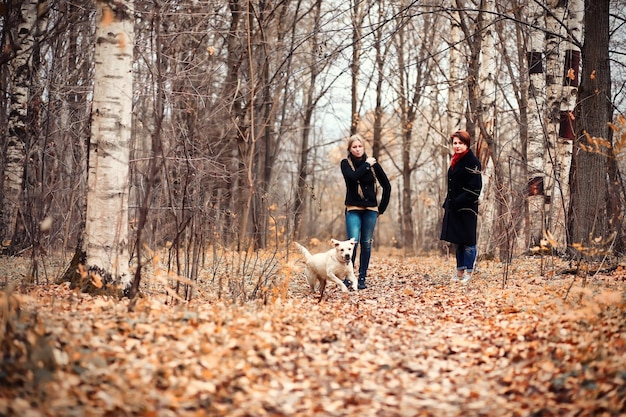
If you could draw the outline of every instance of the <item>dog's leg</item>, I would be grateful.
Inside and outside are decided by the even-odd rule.
[[[338,278],[333,272],[329,271],[328,272],[328,279],[332,280],[334,282],[340,287],[343,292],[348,292],[348,288],[346,286],[343,282],[343,281]]]
[[[317,280],[317,275],[307,267],[305,270],[305,275],[308,283],[310,287],[312,293],[315,293],[315,290],[318,279]]]
[[[357,279],[355,275],[352,267],[350,267],[349,272],[348,280],[352,281],[351,282],[351,287],[355,292],[357,289]]]
[[[318,303],[321,302],[323,297],[326,284],[326,280],[320,280],[320,296],[318,302]]]

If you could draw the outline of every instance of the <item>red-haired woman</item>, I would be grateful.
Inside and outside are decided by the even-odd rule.
[[[476,258],[478,199],[482,189],[481,164],[470,148],[471,136],[467,131],[462,130],[454,133],[450,138],[453,151],[453,155],[447,175],[448,179],[448,185],[447,195],[443,206],[445,210],[440,239],[456,245],[456,273],[451,280],[467,283],[471,278]]]

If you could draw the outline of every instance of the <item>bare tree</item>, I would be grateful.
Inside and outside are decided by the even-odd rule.
[[[106,279],[119,280],[124,287],[130,283],[129,260],[128,200],[129,180],[129,148],[131,132],[134,30],[134,3],[130,0],[121,2],[97,1],[98,11],[97,15],[94,89],[92,107],[91,135],[89,147],[89,166],[86,223],[84,238],[84,248],[87,266]]]
[[[564,2],[548,2],[549,7],[546,14],[546,53],[547,107],[546,111],[548,144],[545,156],[545,163],[547,175],[545,187],[548,192],[549,201],[545,226],[553,237],[553,244],[557,243],[561,251],[567,243],[566,230],[566,216],[569,203],[569,179],[574,137],[574,111],[576,104],[579,82],[582,36],[583,0]]]
[[[540,244],[544,230],[544,217],[545,197],[544,186],[547,182],[544,177],[544,158],[546,138],[544,116],[546,105],[546,97],[545,93],[546,79],[543,65],[545,41],[545,9],[537,2],[530,2],[528,6],[529,24],[527,46],[528,89],[529,93],[526,115],[527,119],[527,142],[523,140],[527,163],[526,174],[528,182],[527,205],[528,209],[526,224],[528,225],[526,243],[527,248]]]
[[[317,52],[322,46],[319,38],[321,7],[321,0],[316,0],[314,7],[313,27],[311,41],[311,49],[309,55],[309,81],[304,88],[304,104],[300,148],[300,159],[298,165],[298,172],[294,206],[293,210],[294,214],[294,235],[295,239],[301,239],[301,221],[303,210],[304,197],[307,193],[307,181],[310,171],[311,162],[309,156],[311,149],[309,140],[312,128],[312,119],[315,109],[316,104],[321,97],[316,93],[317,86],[316,81],[321,69],[318,60]]]
[[[612,155],[612,132],[607,123],[612,120],[613,108],[611,100],[611,76],[609,56],[609,0],[585,0],[584,35],[584,44],[582,50],[582,74],[576,114],[576,137],[570,181],[571,191],[571,201],[569,212],[570,245],[574,245],[580,249],[583,255],[594,253],[594,249],[605,250],[611,248],[623,249],[623,230],[621,217],[624,195],[620,195],[621,190],[617,187],[615,159]]]
[[[437,23],[436,15],[426,15],[421,19],[409,19],[410,14],[415,9],[405,8],[402,2],[402,8],[396,12],[396,26],[393,37],[398,66],[396,87],[397,95],[397,117],[400,123],[401,150],[400,161],[398,168],[402,179],[400,209],[400,231],[401,245],[409,252],[417,250],[415,215],[413,209],[416,204],[413,178],[420,165],[420,160],[426,148],[424,143],[425,137],[419,137],[426,132],[417,128],[416,123],[419,117],[423,117],[422,108],[427,92],[427,86],[434,83],[431,69],[437,64],[428,58],[433,54],[432,47],[437,33],[434,29]],[[453,89],[462,93],[462,88]],[[444,156],[447,160],[447,151]]]
[[[351,7],[352,39],[352,58],[350,63],[351,85],[351,118],[350,135],[357,133],[359,122],[360,106],[358,105],[359,91],[358,87],[361,69],[362,37],[363,23],[367,13],[365,6],[362,1],[356,0],[350,0]]]
[[[8,3],[9,20],[17,23],[10,35],[10,41],[7,45],[12,51],[13,56],[10,62],[10,71],[9,75],[11,80],[9,114],[7,125],[6,140],[3,147],[5,158],[2,187],[0,234],[4,246],[9,246],[11,252],[19,251],[25,243],[25,234],[17,229],[25,227],[24,218],[25,197],[23,192],[25,171],[27,163],[27,152],[30,147],[32,135],[30,130],[29,109],[31,105],[29,99],[33,72],[32,67],[32,59],[38,8],[38,0],[30,0],[25,2],[13,1]]]

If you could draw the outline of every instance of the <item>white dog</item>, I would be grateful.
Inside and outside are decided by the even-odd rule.
[[[356,291],[357,287],[357,280],[354,273],[352,260],[352,256],[356,241],[352,239],[345,241],[340,241],[335,239],[331,239],[334,248],[322,253],[313,255],[303,246],[296,242],[295,243],[304,256],[306,260],[305,274],[312,291],[315,292],[316,282],[320,282],[320,301],[322,300],[327,280],[333,281],[340,287],[342,291],[347,292],[348,290],[342,279],[348,279],[351,283],[352,289]]]

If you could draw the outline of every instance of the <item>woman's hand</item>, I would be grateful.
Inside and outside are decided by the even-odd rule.
[[[372,157],[368,157],[365,162],[367,163],[371,166],[372,166],[377,163],[376,158]]]

